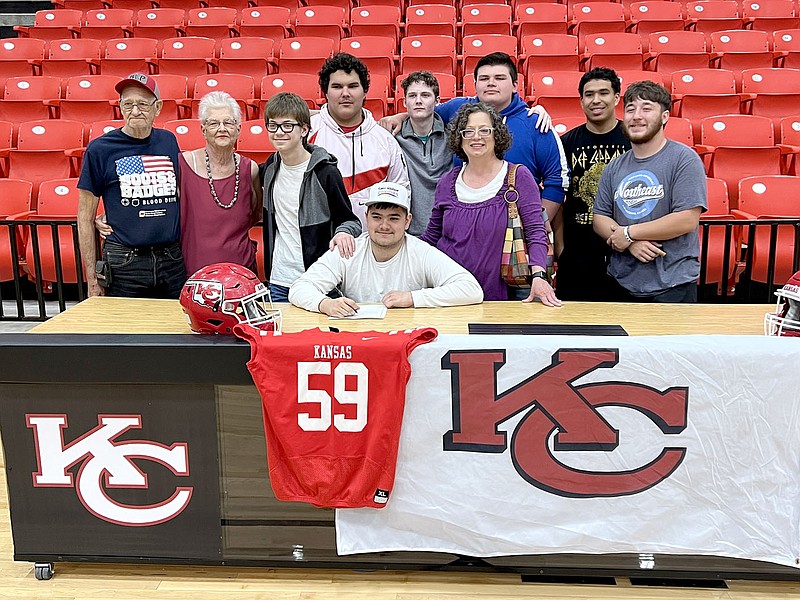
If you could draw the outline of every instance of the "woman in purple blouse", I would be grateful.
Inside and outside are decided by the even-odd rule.
[[[438,248],[471,272],[482,286],[485,300],[507,300],[512,296],[499,274],[509,209],[503,195],[508,187],[509,163],[502,158],[511,143],[511,137],[507,127],[494,109],[483,103],[466,103],[451,122],[448,134],[448,144],[451,151],[464,161],[464,165],[456,167],[442,178],[437,186],[431,218],[422,239]],[[533,280],[530,293],[523,303],[538,299],[547,306],[560,306],[561,302],[548,282],[545,268],[548,248],[538,187],[528,168],[518,165],[515,186],[519,194],[517,203],[522,222]]]

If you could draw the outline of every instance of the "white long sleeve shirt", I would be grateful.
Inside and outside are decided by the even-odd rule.
[[[290,288],[289,300],[292,304],[310,311],[319,312],[318,306],[331,290],[338,287],[341,293],[359,303],[381,302],[384,295],[391,291],[411,291],[414,307],[452,306],[479,303],[483,301],[483,291],[474,276],[438,249],[412,236],[406,235],[405,242],[399,252],[388,261],[378,262],[373,255],[368,233],[364,233],[356,239],[356,251],[350,259],[343,259],[337,249],[327,252],[310,267]]]

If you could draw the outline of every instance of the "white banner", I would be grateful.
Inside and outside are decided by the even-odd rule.
[[[336,510],[337,547],[340,554],[406,550],[447,552],[481,557],[547,553],[650,553],[716,555],[798,566],[800,545],[800,344],[796,339],[747,336],[579,337],[443,335],[435,342],[414,350],[394,489],[385,509]]]

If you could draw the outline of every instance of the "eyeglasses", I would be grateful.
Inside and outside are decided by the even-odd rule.
[[[285,133],[291,133],[295,127],[302,127],[301,123],[293,122],[284,122],[280,123],[272,122],[268,122],[266,125],[267,131],[271,133],[276,133],[279,129]]]
[[[476,130],[474,129],[466,129],[460,130],[460,134],[462,138],[467,139],[472,139],[477,137],[482,138],[491,136],[494,132],[494,128],[488,127],[483,127]]]
[[[134,107],[138,108],[140,112],[145,113],[149,111],[154,105],[158,100],[153,100],[152,102],[142,101],[126,101],[120,102],[120,109],[124,112],[131,112]]]
[[[222,121],[212,120],[205,121],[204,124],[206,128],[214,130],[218,130],[223,127],[227,130],[232,130],[238,127],[238,122],[230,119],[227,119]]]

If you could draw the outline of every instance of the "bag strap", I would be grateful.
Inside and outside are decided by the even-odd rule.
[[[518,164],[509,164],[509,167],[507,175],[507,188],[504,194],[504,200],[507,202],[509,218],[512,219],[517,218],[518,215],[517,202],[519,194],[515,186],[516,173],[519,166]]]
[[[516,175],[519,164],[510,164],[507,175],[507,184],[509,189],[516,191],[515,184]]]

